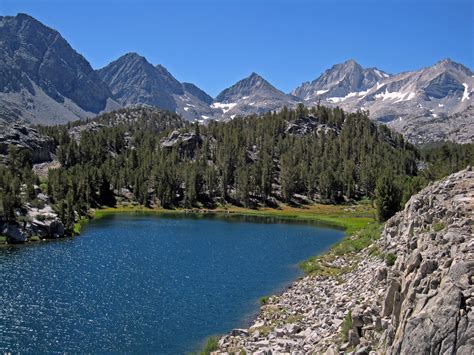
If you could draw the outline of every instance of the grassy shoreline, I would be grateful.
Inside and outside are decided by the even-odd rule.
[[[174,209],[148,208],[137,205],[122,205],[112,208],[104,208],[96,210],[92,213],[92,218],[101,218],[108,215],[120,213],[141,213],[186,215],[187,214],[199,215],[236,216],[246,216],[278,219],[299,222],[311,222],[329,227],[340,228],[345,231],[345,237],[324,253],[312,257],[300,263],[300,267],[306,274],[337,275],[345,271],[329,266],[336,257],[352,253],[356,253],[372,243],[380,234],[381,225],[375,221],[373,207],[368,203],[360,203],[353,205],[332,205],[314,204],[301,207],[293,207],[284,205],[277,208],[248,209],[234,206],[226,206],[213,209]]]
[[[272,218],[276,218],[284,220],[303,221],[320,223],[329,227],[335,227],[344,229],[347,234],[352,234],[359,230],[363,229],[367,224],[374,221],[374,213],[373,209],[369,204],[345,205],[332,205],[314,204],[301,207],[292,207],[284,205],[278,208],[270,208],[250,209],[233,206],[218,207],[213,209],[205,209],[201,208],[185,209],[181,208],[175,209],[151,208],[135,205],[120,205],[116,207],[111,207],[101,208],[93,211],[91,218],[100,218],[110,214],[131,213],[139,213],[172,214],[183,215],[190,214],[201,215],[246,216]],[[75,225],[81,225],[85,221],[81,221]]]

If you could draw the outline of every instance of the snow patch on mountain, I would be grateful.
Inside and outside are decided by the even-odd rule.
[[[469,99],[470,93],[468,90],[469,87],[468,86],[466,83],[461,84],[464,86],[464,90],[462,98],[462,100],[460,101],[464,102],[464,101]]]
[[[392,92],[388,92],[388,89],[386,89],[385,92],[374,95],[376,99],[382,99],[382,101],[389,100],[397,100],[394,102],[408,101],[413,99],[416,95],[416,93],[412,92],[405,93],[396,91]]]
[[[212,104],[211,107],[216,109],[220,109],[222,110],[224,114],[231,110],[233,108],[238,104],[236,103],[224,103],[216,102]]]

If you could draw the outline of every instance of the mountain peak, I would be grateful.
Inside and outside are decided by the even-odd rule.
[[[444,58],[446,59],[439,60],[436,64],[441,64],[443,65],[456,63],[451,59],[449,58]]]
[[[142,56],[135,52],[128,52],[117,59],[116,62],[128,62],[141,63],[146,64],[152,66],[152,64],[148,62],[146,58]]]
[[[27,14],[20,13],[15,16],[0,17],[0,49],[2,65],[1,72],[3,90],[12,93],[25,91],[34,104],[30,104],[21,110],[21,115],[36,117],[41,114],[49,117],[51,121],[70,120],[100,112],[106,108],[108,100],[112,94],[94,71],[87,60],[74,50],[60,34]],[[65,103],[65,99],[70,99],[77,107],[71,110]],[[45,95],[37,95],[32,87],[33,82]]]
[[[18,13],[15,17],[18,19],[27,20],[31,20],[36,22],[40,22],[33,17],[25,13]]]
[[[473,74],[472,70],[464,65],[454,61],[449,58],[444,58],[446,59],[441,60],[436,63],[431,67],[427,68],[436,71],[440,70],[441,71],[447,71],[454,72],[459,71],[464,73],[465,75],[472,76]]]
[[[216,102],[233,102],[242,98],[243,97],[248,97],[253,95],[266,93],[267,95],[271,92],[285,95],[273,86],[266,80],[258,74],[253,71],[249,76],[239,81],[235,84],[228,88],[222,91],[215,99]]]
[[[146,58],[134,52],[129,52],[98,71],[99,75],[106,84],[110,87],[115,98],[123,105],[140,104],[146,104],[156,106],[173,111],[176,109],[176,103],[172,95],[183,95],[183,90],[181,84],[162,66],[154,66],[146,60]]]
[[[284,106],[294,106],[297,100],[292,96],[284,93],[273,86],[266,80],[257,73],[253,72],[249,76],[239,81],[235,84],[221,92],[215,99],[211,107],[218,110],[222,110],[223,117],[235,117],[235,115],[245,115],[255,113],[263,113],[268,111],[280,109]]]
[[[351,59],[346,60],[342,65],[347,66],[360,66],[360,64],[355,60],[351,58]]]
[[[252,72],[249,76],[248,78],[258,78],[263,79],[262,76],[261,76],[257,73],[256,72]]]
[[[141,58],[145,59],[144,57],[135,52],[129,52],[125,54],[120,58],[129,58],[133,59],[137,58]]]
[[[348,59],[345,62],[333,65],[330,69],[325,70],[319,77],[311,82],[306,82],[299,87],[292,91],[292,94],[307,102],[313,100],[319,100],[322,94],[326,97],[343,97],[351,93],[364,91],[375,85],[375,83],[389,76],[375,68],[365,69],[353,59]]]

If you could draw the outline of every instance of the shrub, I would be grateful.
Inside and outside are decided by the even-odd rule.
[[[393,266],[395,263],[397,256],[392,253],[387,253],[385,257],[385,261],[387,266]]]
[[[433,226],[433,230],[436,232],[438,232],[444,229],[445,227],[446,226],[442,223],[435,223]]]
[[[260,298],[260,304],[264,305],[268,303],[270,296],[264,296]]]
[[[33,199],[35,200],[30,201],[31,206],[36,208],[40,209],[44,208],[45,204],[43,201],[37,199]]]
[[[352,319],[352,315],[350,310],[344,319],[343,322],[341,326],[341,335],[344,342],[346,342],[348,339],[348,334],[350,329],[352,329],[352,324],[353,326]]]
[[[392,174],[384,174],[377,180],[375,192],[376,200],[376,207],[377,217],[380,222],[386,221],[387,220],[400,210],[401,204],[401,192],[398,186],[395,182]]]
[[[216,336],[212,336],[207,339],[205,345],[203,349],[200,353],[200,355],[208,355],[212,352],[217,350],[218,348],[218,337]]]

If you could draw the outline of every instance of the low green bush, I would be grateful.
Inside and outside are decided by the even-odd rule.
[[[442,223],[435,223],[433,226],[433,230],[436,232],[438,232],[444,229],[445,227],[446,226]]]
[[[32,207],[40,209],[44,208],[45,205],[44,201],[36,199],[33,199],[30,203]]]
[[[387,266],[393,266],[395,263],[397,257],[393,253],[389,253],[385,255],[385,262]]]
[[[353,325],[351,312],[350,310],[344,319],[343,322],[341,326],[341,336],[344,342],[345,342],[348,340],[348,336],[349,330],[351,330]]]
[[[218,342],[219,338],[216,336],[212,336],[207,339],[203,349],[200,353],[200,355],[208,355],[212,352],[217,350],[218,348]]]

